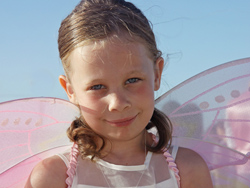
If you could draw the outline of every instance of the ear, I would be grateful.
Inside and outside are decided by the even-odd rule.
[[[65,75],[60,75],[59,77],[59,81],[61,85],[65,91],[70,101],[71,102],[75,104],[78,104],[76,98],[74,90],[71,83],[69,81]]]
[[[155,75],[154,86],[154,90],[157,91],[160,87],[162,73],[164,65],[164,59],[161,57],[159,57],[156,61],[154,67],[155,65],[154,69],[155,67]]]

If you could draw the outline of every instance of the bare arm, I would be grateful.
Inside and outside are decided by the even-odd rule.
[[[67,176],[66,174],[67,168],[62,160],[57,156],[53,156],[42,161],[36,165],[26,183],[25,188],[45,188],[43,187],[50,188],[66,188],[67,186],[65,182]]]
[[[177,155],[176,162],[178,167],[180,171],[181,183],[181,188],[195,188],[199,187],[206,188],[211,188],[213,187],[211,178],[209,170],[205,162],[202,157],[195,152],[191,150],[183,148],[180,148]]]

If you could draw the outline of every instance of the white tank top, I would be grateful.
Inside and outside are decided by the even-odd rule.
[[[76,171],[73,180],[71,188],[106,188],[110,187],[131,188],[136,188],[134,187],[143,188],[178,188],[178,185],[175,173],[168,165],[166,161],[166,157],[163,156],[163,154],[159,154],[148,152],[145,161],[143,165],[129,166],[117,165],[109,163],[103,160],[99,159],[94,162],[87,158],[83,160],[79,156],[77,159]],[[70,151],[65,151],[67,152],[57,155],[62,159],[68,168],[70,166],[69,159]],[[172,154],[174,160],[175,158],[178,148],[178,147],[174,147]]]

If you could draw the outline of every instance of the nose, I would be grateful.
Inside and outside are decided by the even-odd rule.
[[[109,97],[108,107],[109,111],[118,111],[120,112],[131,107],[131,104],[128,98],[130,98],[126,95],[126,91],[118,91],[110,93],[108,97]]]

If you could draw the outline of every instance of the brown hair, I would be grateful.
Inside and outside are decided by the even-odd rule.
[[[67,77],[70,70],[69,54],[77,47],[82,46],[89,41],[93,42],[106,39],[115,35],[120,36],[125,36],[128,41],[135,40],[144,44],[149,53],[150,58],[155,62],[162,54],[157,48],[154,34],[148,20],[140,10],[131,3],[123,0],[82,0],[75,8],[62,22],[59,30],[58,45],[60,55]],[[84,122],[83,118],[78,118],[73,122],[68,130],[68,135],[71,140],[72,141],[77,143],[80,152],[83,157],[89,155],[93,157],[97,156],[101,157],[101,149],[106,145],[103,138],[103,146],[100,150],[95,143],[96,137],[102,138],[101,136],[94,133],[88,125]],[[158,143],[155,147],[148,147],[149,150],[156,152],[165,147],[166,147],[171,140],[172,126],[168,118],[161,112],[155,109],[151,121],[146,128],[156,127],[158,131],[160,139]]]

